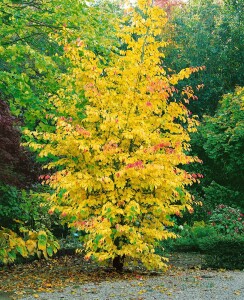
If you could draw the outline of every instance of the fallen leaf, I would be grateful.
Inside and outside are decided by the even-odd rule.
[[[242,293],[238,290],[233,293],[238,296]]]

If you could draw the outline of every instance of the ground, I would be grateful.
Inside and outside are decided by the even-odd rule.
[[[122,300],[179,299],[183,300],[224,299],[228,300],[237,299],[244,299],[244,271],[210,270],[202,270],[202,256],[191,254],[176,254],[171,257],[171,263],[169,269],[166,273],[150,272],[145,271],[142,267],[132,268],[127,268],[124,273],[120,274],[115,272],[110,268],[98,266],[94,263],[86,262],[80,256],[66,256],[46,261],[45,260],[35,261],[29,264],[18,265],[9,267],[0,268],[0,300],[15,299],[23,299],[30,300],[38,298],[44,300],[76,299],[83,300]]]

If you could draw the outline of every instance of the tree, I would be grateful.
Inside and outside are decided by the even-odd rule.
[[[243,209],[243,168],[244,164],[242,152],[244,143],[243,136],[244,117],[243,112],[243,87],[237,87],[235,92],[224,95],[220,101],[217,110],[213,116],[205,115],[202,120],[197,132],[191,134],[192,153],[198,156],[204,162],[200,165],[196,163],[186,167],[188,171],[194,173],[200,173],[204,176],[201,180],[201,184],[194,185],[189,189],[195,198],[202,202],[202,206],[194,206],[195,213],[193,215],[185,214],[181,222],[187,222],[193,224],[194,221],[205,220],[209,220],[209,212],[215,209],[216,206],[223,205],[231,206],[236,208]]]
[[[198,101],[192,101],[188,107],[193,113],[197,114],[201,117],[205,114],[213,115],[223,94],[234,91],[236,85],[243,85],[244,80],[243,76],[244,72],[243,67],[244,54],[243,43],[244,26],[243,17],[243,1],[219,1],[209,0],[203,1],[197,0],[187,1],[184,5],[178,5],[171,11],[170,28],[166,33],[169,40],[173,41],[172,45],[168,47],[165,64],[177,71],[183,68],[191,66],[206,66],[205,71],[195,74],[187,83],[194,88]],[[204,88],[198,88],[204,85]]]
[[[198,152],[200,156],[205,162],[205,172],[208,175],[204,184],[205,199],[206,204],[213,207],[217,204],[225,204],[243,208],[243,199],[244,161],[243,157],[244,145],[244,88],[237,87],[235,92],[224,95],[214,116],[213,117],[205,116],[199,130],[198,141],[201,141],[202,148],[203,150]]]
[[[140,0],[136,8],[128,10],[117,31],[117,35],[121,42],[121,49],[115,48],[106,67],[101,64],[101,57],[89,50],[84,42],[79,40],[66,44],[66,54],[76,66],[66,83],[69,90],[69,82],[75,83],[76,89],[84,91],[84,98],[78,99],[82,103],[86,98],[85,118],[56,117],[56,131],[52,133],[35,132],[31,134],[40,137],[40,144],[30,143],[30,147],[38,149],[39,155],[54,158],[46,167],[53,171],[45,176],[45,181],[55,191],[48,197],[53,203],[53,210],[61,211],[61,216],[69,225],[87,233],[84,237],[85,259],[93,258],[98,261],[112,260],[117,270],[123,269],[124,259],[129,257],[133,260],[140,260],[148,268],[166,268],[163,258],[153,252],[158,241],[175,236],[167,227],[173,225],[170,216],[191,208],[192,198],[184,187],[197,180],[198,175],[192,175],[181,169],[182,165],[198,161],[196,157],[190,157],[189,132],[195,130],[196,120],[191,118],[185,105],[171,100],[175,91],[174,85],[197,70],[192,68],[185,69],[176,74],[168,75],[160,63],[164,56],[162,51],[166,43],[158,38],[166,21],[164,10],[150,5],[148,0]],[[57,108],[63,110],[57,98]]]
[[[175,7],[179,7],[185,4],[182,0],[155,0],[153,4],[163,8],[167,13],[167,16],[170,16],[172,12],[172,11]]]
[[[0,158],[0,190],[1,188],[1,184],[9,184],[13,186],[19,186],[25,187],[31,184],[37,177],[34,173],[34,164],[30,154],[24,148],[20,146],[20,132],[18,129],[18,120],[12,116],[9,109],[7,104],[3,101],[0,100]]]
[[[66,38],[70,40],[75,40],[82,33],[84,39],[91,49],[100,55],[106,57],[110,50],[107,46],[108,42],[113,39],[113,18],[118,12],[114,7],[100,1],[99,5],[94,1],[65,0],[43,1],[38,0],[26,1],[6,0],[0,2],[0,18],[1,22],[0,37],[0,97],[10,105],[10,109],[12,114],[22,119],[24,126],[32,130],[39,126],[44,130],[50,130],[53,124],[45,119],[46,114],[55,113],[55,108],[49,99],[59,91],[62,84],[60,80],[61,75],[66,72],[70,66],[69,61],[62,59],[63,47],[59,44],[57,39],[60,34],[66,33]]]

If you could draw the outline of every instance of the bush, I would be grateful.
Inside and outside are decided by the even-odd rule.
[[[202,159],[204,163],[201,172],[206,176],[201,182],[202,190],[201,192],[204,199],[203,204],[211,208],[222,203],[226,205],[231,205],[244,209],[243,195],[244,191],[244,187],[243,183],[244,179],[244,158],[243,154],[244,148],[244,100],[244,87],[237,87],[234,93],[224,95],[219,104],[217,111],[213,117],[208,116],[204,116],[196,136],[192,139],[193,147],[197,156]]]
[[[234,189],[227,188],[219,184],[218,184],[214,181],[212,181],[208,186],[203,188],[204,194],[205,192],[204,199],[204,206],[211,210],[212,209],[216,206],[221,204],[223,203],[230,206],[234,203],[236,203],[236,199],[240,199],[242,193],[237,191]],[[213,201],[214,198],[214,203]]]
[[[50,229],[53,221],[48,213],[50,206],[48,202],[43,203],[43,198],[35,192],[31,190],[30,191],[22,190],[12,186],[0,184],[0,197],[1,201],[0,206],[0,214],[1,226],[9,228],[15,230],[19,227],[19,224],[23,224],[30,227],[34,229],[41,228],[44,226]],[[36,185],[35,190],[41,190]]]
[[[50,207],[50,203],[43,199],[43,194],[39,193],[46,191],[44,187],[39,185],[33,186],[33,190],[28,191],[23,189],[21,190],[15,187],[7,185],[0,184],[0,218],[1,222],[0,226],[6,227],[13,230],[18,232],[19,225],[21,224],[30,228],[36,230],[47,228],[52,231],[55,236],[60,238],[65,236],[68,232],[67,225],[62,225],[58,214],[54,213],[50,214],[49,211]]]
[[[12,229],[16,229],[16,223],[12,220],[15,219],[19,219],[22,215],[22,209],[20,208],[21,196],[21,192],[15,187],[10,186],[2,184],[0,184],[0,200],[1,198],[0,207],[0,214],[1,226],[7,227],[5,226],[7,226],[11,228]]]
[[[83,247],[82,238],[86,233],[83,231],[75,231],[71,229],[68,235],[66,235],[66,237],[59,240],[59,242],[61,250],[65,250],[72,249],[74,250],[74,252],[78,249],[82,249]]]
[[[215,230],[212,226],[207,226],[204,224],[200,224],[194,223],[196,224],[192,227],[187,228],[185,225],[186,229],[182,231],[181,237],[175,241],[175,247],[177,251],[198,251],[200,250],[198,242],[200,239],[209,237],[210,236],[215,237],[217,234]]]
[[[0,231],[0,263],[7,264],[14,262],[19,256],[26,258],[36,255],[39,259],[43,256],[47,259],[57,252],[60,247],[59,244],[50,231],[46,229],[37,231],[26,229],[28,228],[20,228],[20,236],[11,230],[3,227]]]
[[[216,226],[209,225],[205,225],[204,222],[196,222],[192,228],[187,225],[183,226],[183,228],[180,234],[180,237],[176,239],[169,239],[163,242],[161,245],[162,248],[157,248],[158,254],[162,254],[162,250],[166,252],[191,252],[189,251],[200,252],[205,254],[206,267],[216,268],[237,269],[244,269],[244,236],[236,233],[228,234],[223,235],[218,231]]]
[[[208,267],[216,268],[237,269],[244,269],[244,236],[238,235],[229,235],[223,236],[219,235],[217,236],[210,236],[199,239],[198,242],[199,249],[205,254],[206,263]]]
[[[209,221],[212,226],[214,226],[217,232],[223,234],[231,234],[229,235],[238,234],[243,234],[244,232],[244,220],[243,216],[244,216],[239,209],[231,207],[221,204],[216,207],[213,211],[214,212],[210,212],[211,216]]]
[[[194,227],[187,226],[189,225],[179,226],[177,230],[176,228],[176,233],[178,234],[178,238],[176,239],[168,239],[161,244],[161,245],[165,250],[167,252],[183,252],[196,251],[200,251],[199,244],[198,246],[198,241],[199,239],[211,236],[213,237],[217,235],[216,229],[211,226],[206,226],[204,222],[195,222],[193,226]]]
[[[243,183],[244,179],[244,158],[243,154],[244,148],[244,103],[243,99],[244,95],[244,88],[237,87],[235,92],[224,95],[214,116],[204,116],[199,127],[197,132],[191,135],[191,144],[193,153],[203,161],[202,165],[197,164],[189,166],[187,170],[193,173],[200,173],[204,175],[199,185],[194,185],[190,187],[191,192],[197,200],[202,202],[203,206],[194,207],[195,213],[191,215],[185,214],[182,221],[190,224],[196,220],[207,220],[207,212],[212,210],[218,205],[223,204],[229,206],[238,207],[244,211],[244,200],[243,202],[244,187]]]

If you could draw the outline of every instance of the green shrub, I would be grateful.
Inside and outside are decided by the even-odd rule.
[[[6,227],[12,230],[17,232],[20,224],[32,229],[37,230],[44,228],[47,228],[53,232],[55,236],[60,237],[64,237],[67,233],[67,225],[62,225],[58,214],[55,213],[49,214],[50,205],[51,204],[43,200],[43,195],[39,193],[45,191],[43,186],[37,185],[33,186],[33,190],[28,191],[23,189],[21,190],[17,188],[12,186],[6,185],[0,183],[0,226]]]
[[[205,225],[205,223],[201,224],[201,222],[195,222],[192,228],[191,229],[192,234],[193,238],[193,239],[197,241],[199,239],[204,237],[208,237],[210,236],[215,237],[217,234],[216,229],[209,225]]]
[[[65,236],[65,238],[60,239],[59,242],[61,249],[75,249],[73,250],[81,249],[83,248],[83,244],[80,238],[86,234],[84,231],[72,231],[72,228],[71,230],[67,236]]]
[[[219,205],[223,203],[226,205],[233,205],[233,203],[241,203],[241,200],[237,201],[237,199],[241,199],[242,197],[241,192],[234,189],[228,188],[217,183],[213,180],[207,187],[203,187],[204,195],[204,205],[211,209],[212,209],[217,205]]]
[[[218,234],[217,233],[214,227],[207,225],[206,226],[204,222],[195,222],[193,226],[194,227],[187,226],[189,225],[180,226],[178,227],[178,231],[176,233],[180,236],[176,239],[169,239],[163,242],[162,245],[166,252],[173,252],[171,251],[179,252],[200,251],[199,245],[198,244],[198,240],[202,238],[212,236],[210,237],[214,237]]]
[[[14,220],[12,219],[19,219],[22,215],[22,209],[20,208],[21,196],[21,191],[19,191],[16,187],[10,186],[3,184],[0,183],[0,217],[1,223],[0,225],[6,227],[6,226],[11,228],[12,229],[16,229],[16,223],[12,221]]]
[[[165,241],[161,244],[161,248],[158,248],[158,254],[163,254],[173,252],[192,252],[190,251],[199,252],[205,254],[206,267],[216,268],[237,269],[244,269],[244,236],[240,234],[226,234],[224,235],[219,233],[216,226],[209,225],[205,225],[204,222],[196,222],[192,228],[187,225],[183,226],[183,229],[181,230],[180,237],[176,239],[169,239]]]
[[[197,222],[198,223],[194,223],[193,227],[184,226],[186,227],[183,231],[182,229],[181,237],[175,241],[175,249],[178,251],[200,251],[198,243],[199,239],[211,236],[212,237],[214,237],[218,234],[212,226],[206,226],[203,221],[203,223]]]
[[[172,243],[171,247],[172,247],[174,251],[179,252],[183,252],[198,251],[198,246],[195,240],[190,236],[188,237],[181,237],[175,240],[176,241]]]
[[[48,213],[50,206],[47,202],[44,203],[42,198],[35,192],[31,190],[27,191],[23,189],[21,190],[15,187],[7,185],[0,185],[0,214],[1,226],[6,227],[10,229],[17,230],[19,224],[23,224],[30,227],[34,229],[45,227],[50,228],[52,223],[51,217]],[[38,190],[39,186],[34,189]]]
[[[220,235],[216,236],[211,236],[202,238],[198,240],[198,244],[199,248],[205,255],[206,263],[208,267],[216,268],[237,269],[244,269],[244,236],[238,235],[229,235],[223,236]]]
[[[43,198],[35,191],[30,190],[32,191],[26,192],[27,191],[22,191],[22,197],[20,205],[20,207],[22,211],[22,215],[20,218],[25,224],[34,229],[46,227],[47,228],[51,228],[52,221],[51,216],[47,213],[50,208],[50,204],[43,200]]]

